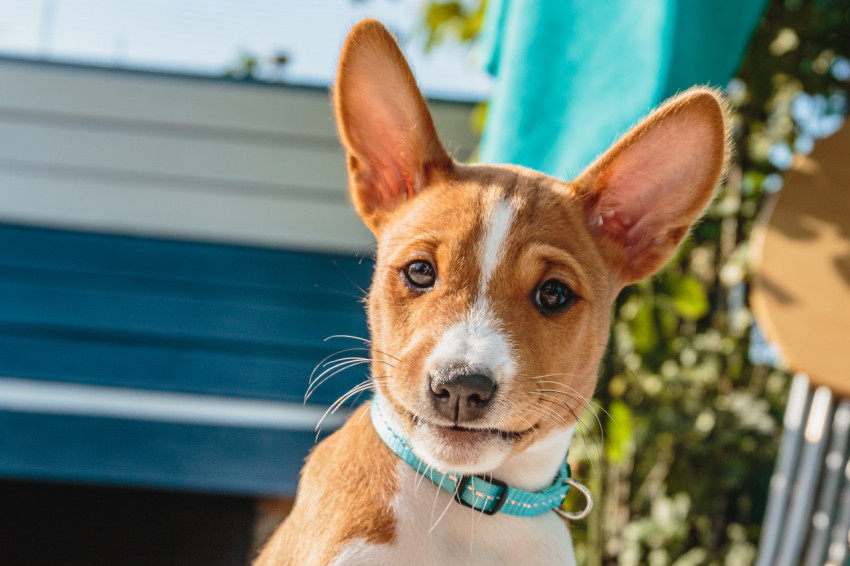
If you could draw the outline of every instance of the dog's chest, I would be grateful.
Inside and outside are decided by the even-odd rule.
[[[520,564],[575,566],[575,561],[570,534],[565,524],[552,512],[537,517],[525,518],[501,514],[487,516],[457,504],[449,493],[436,487],[401,461],[398,472],[400,489],[393,503],[396,521],[396,536],[392,544],[375,545],[356,540],[342,548],[333,565],[405,566],[463,564],[473,565],[504,566]]]

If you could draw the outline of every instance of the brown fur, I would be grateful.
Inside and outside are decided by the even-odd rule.
[[[487,204],[511,193],[518,208],[516,224],[522,227],[520,237],[511,239],[505,254],[507,264],[516,263],[517,269],[497,274],[489,285],[492,308],[514,346],[520,366],[514,389],[502,393],[517,403],[503,430],[527,430],[529,415],[523,410],[538,399],[533,390],[542,388],[532,377],[563,373],[571,375],[570,386],[587,399],[592,396],[597,366],[607,338],[611,302],[619,289],[614,288],[602,257],[596,252],[580,207],[576,206],[568,184],[519,168],[458,165],[444,183],[433,185],[415,199],[404,202],[384,219],[385,230],[379,231],[376,272],[368,304],[370,327],[377,358],[395,365],[392,378],[381,388],[387,398],[416,415],[428,414],[429,409],[423,364],[441,333],[469,308],[478,294],[479,276],[475,244],[482,238],[480,219],[486,216]],[[554,319],[541,316],[529,299],[538,283],[556,274],[568,281],[581,299],[569,311]],[[418,297],[402,283],[398,272],[413,259],[427,259],[440,267],[441,281],[433,291]],[[556,424],[573,423],[586,407],[580,402],[571,403],[575,416],[564,409],[557,420],[537,419],[537,437],[544,435]],[[536,437],[530,434],[515,446],[519,451]],[[375,376],[385,375],[387,369],[377,366]]]
[[[340,136],[347,154],[352,202],[378,241],[375,276],[367,299],[375,385],[396,410],[410,432],[415,420],[441,424],[430,402],[426,361],[443,332],[467,312],[480,293],[479,247],[491,212],[500,201],[511,201],[515,219],[487,291],[489,310],[509,342],[516,368],[515,377],[500,386],[489,413],[497,413],[500,431],[521,433],[510,446],[515,454],[552,430],[575,424],[593,393],[598,365],[607,343],[612,302],[623,286],[657,271],[673,253],[691,225],[709,203],[728,156],[725,108],[714,91],[696,88],[663,105],[571,183],[526,169],[512,166],[463,165],[452,162],[438,140],[428,110],[395,41],[378,22],[366,20],[353,29],[344,47],[334,97]],[[375,544],[391,543],[395,536],[392,504],[397,488],[397,459],[381,441],[359,409],[344,427],[313,450],[304,469],[293,513],[271,540],[256,565],[328,564],[348,542],[358,539]],[[567,283],[578,298],[568,310],[552,315],[540,312],[531,299],[537,287],[551,277]],[[414,292],[404,282],[402,271],[413,260],[429,261],[437,271],[437,284],[427,292]],[[565,392],[541,414],[545,388]]]
[[[394,518],[390,503],[397,487],[396,470],[398,459],[382,442],[373,428],[368,416],[363,417],[363,409],[359,408],[355,414],[343,427],[320,444],[313,450],[303,469],[293,512],[263,548],[254,566],[307,566],[328,564],[344,544],[358,538],[377,544],[392,542],[394,534]]]

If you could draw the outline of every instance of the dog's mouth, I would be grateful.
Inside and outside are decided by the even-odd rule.
[[[403,420],[414,451],[425,463],[436,468],[464,474],[476,474],[492,472],[508,457],[525,438],[538,433],[536,424],[522,430],[489,426],[485,423],[466,423],[462,424],[442,423],[417,415],[413,412],[395,413]]]
[[[533,426],[528,429],[519,431],[508,431],[492,428],[475,428],[459,426],[458,425],[450,426],[434,425],[429,425],[441,431],[439,432],[449,438],[455,437],[460,440],[464,439],[482,437],[498,437],[504,440],[515,440],[523,437],[533,432],[536,427]]]
[[[423,427],[429,429],[449,441],[455,441],[459,442],[489,439],[498,439],[506,441],[513,441],[521,439],[535,432],[538,429],[536,424],[522,430],[505,430],[497,428],[487,427],[470,427],[458,425],[445,425],[432,422],[417,416],[411,416],[411,420],[414,427]]]
[[[512,451],[516,445],[526,437],[536,433],[536,425],[522,430],[508,430],[494,427],[453,425],[440,424],[420,418],[407,415],[412,425],[411,438],[415,451],[427,463],[438,468],[449,469],[459,473],[485,473],[496,469]]]

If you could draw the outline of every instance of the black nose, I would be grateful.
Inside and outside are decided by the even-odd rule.
[[[435,409],[455,423],[460,423],[473,420],[481,416],[493,396],[496,386],[492,379],[486,375],[470,373],[462,373],[457,375],[439,376],[432,376],[430,383],[431,400]]]

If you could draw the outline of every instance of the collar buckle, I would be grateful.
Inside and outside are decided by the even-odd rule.
[[[487,515],[494,515],[501,509],[507,499],[508,485],[503,481],[492,478],[488,480],[479,476],[469,475],[462,475],[458,481],[453,496],[455,500],[462,505]],[[500,488],[500,492],[493,505],[489,510],[487,507],[488,500],[486,495],[482,498],[484,501],[482,508],[475,507],[474,502],[479,498],[474,489],[474,477],[490,485],[495,486]],[[463,499],[463,495],[466,491],[469,484],[472,484],[472,503]]]

